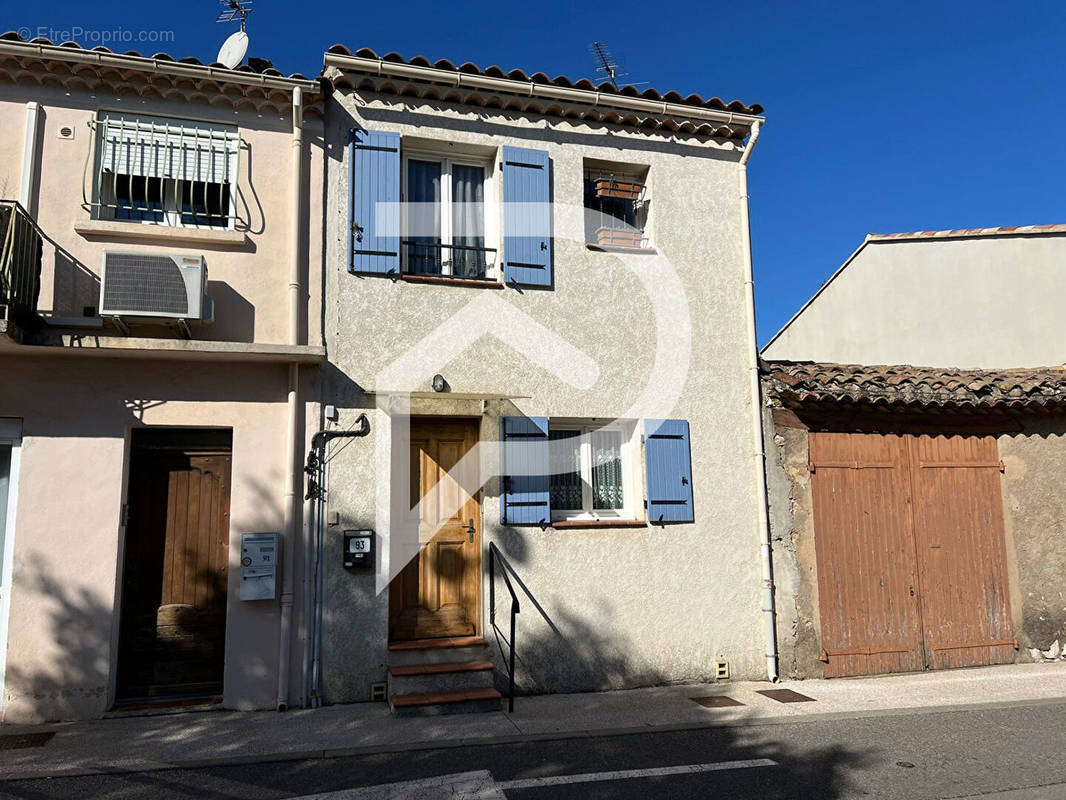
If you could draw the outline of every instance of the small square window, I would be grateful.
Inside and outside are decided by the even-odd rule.
[[[612,249],[644,249],[648,247],[647,236],[648,201],[647,192],[647,169],[631,165],[611,164],[586,160],[584,175],[584,200],[586,227],[586,240],[589,244]]]

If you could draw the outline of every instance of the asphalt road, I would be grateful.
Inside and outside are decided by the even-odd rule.
[[[977,796],[991,800],[1035,800],[1066,798],[1066,703],[1050,705],[797,722],[596,737],[414,751],[324,760],[278,761],[257,764],[0,782],[0,797],[33,798],[283,798],[335,792],[334,798],[458,798],[523,800],[613,798],[761,798],[955,798]],[[407,785],[385,789],[367,789],[397,782]]]

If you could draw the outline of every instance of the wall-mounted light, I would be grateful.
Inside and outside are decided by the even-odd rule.
[[[448,384],[444,377],[440,374],[433,375],[432,384],[433,391],[438,392],[445,392],[448,388]]]

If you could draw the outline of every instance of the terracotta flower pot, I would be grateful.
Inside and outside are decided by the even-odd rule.
[[[616,229],[601,226],[597,231],[597,244],[601,246],[639,249],[643,247],[644,233],[638,230]]]
[[[625,181],[620,181],[613,179],[598,179],[596,182],[596,192],[598,197],[610,197],[635,200],[640,198],[644,188],[643,184]]]

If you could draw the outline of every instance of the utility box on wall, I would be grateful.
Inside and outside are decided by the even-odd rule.
[[[344,548],[343,553],[344,567],[348,569],[365,569],[374,567],[374,543],[375,535],[373,530],[345,530],[344,535]]]
[[[241,549],[241,563],[242,571],[240,593],[240,600],[255,600],[274,599],[276,595],[276,577],[278,554],[278,542],[279,534],[275,532],[242,534]]]

